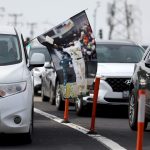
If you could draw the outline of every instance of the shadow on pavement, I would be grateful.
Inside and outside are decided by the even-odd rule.
[[[97,115],[98,117],[111,118],[128,118],[128,106],[115,106],[111,105],[103,106],[105,105],[101,105],[97,107]]]
[[[13,146],[24,145],[25,144],[26,145],[27,144],[25,138],[19,134],[0,134],[0,150],[2,146]]]
[[[102,105],[97,105],[97,108],[96,117],[105,118],[128,118],[128,106],[123,106],[117,105],[119,106],[109,105],[104,105],[100,104]],[[82,116],[83,117],[90,117],[92,113],[92,107],[90,106],[91,107],[87,107]]]

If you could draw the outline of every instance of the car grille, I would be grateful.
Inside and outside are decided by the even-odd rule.
[[[105,81],[111,86],[114,92],[119,92],[128,91],[129,89],[129,85],[125,83],[127,80],[130,80],[130,78],[107,78]]]

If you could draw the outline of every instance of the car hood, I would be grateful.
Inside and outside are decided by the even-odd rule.
[[[0,66],[0,84],[3,83],[10,83],[19,82],[23,80],[24,65],[21,63],[17,64],[4,66]]]
[[[114,77],[120,76],[131,77],[133,73],[134,69],[134,65],[136,64],[130,63],[98,63],[97,74],[99,76],[116,76]]]

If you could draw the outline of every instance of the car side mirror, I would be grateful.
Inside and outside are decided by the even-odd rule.
[[[48,69],[54,69],[54,68],[51,64],[46,62],[44,65],[45,68]]]
[[[145,62],[145,66],[149,68],[150,68],[150,59],[147,59]]]
[[[38,53],[33,53],[30,59],[29,60],[29,70],[31,70],[36,67],[43,67],[45,62],[45,58],[44,54]]]

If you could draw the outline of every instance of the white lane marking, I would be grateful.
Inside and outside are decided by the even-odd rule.
[[[42,111],[36,108],[34,108],[34,112],[35,112],[48,118],[54,121],[69,127],[74,129],[85,134],[101,143],[102,144],[110,150],[128,150],[124,148],[117,143],[105,137],[98,134],[94,135],[90,134],[86,134],[90,131],[89,130],[81,126],[71,123],[62,123],[63,119],[60,118],[54,115],[52,115],[48,113]]]

